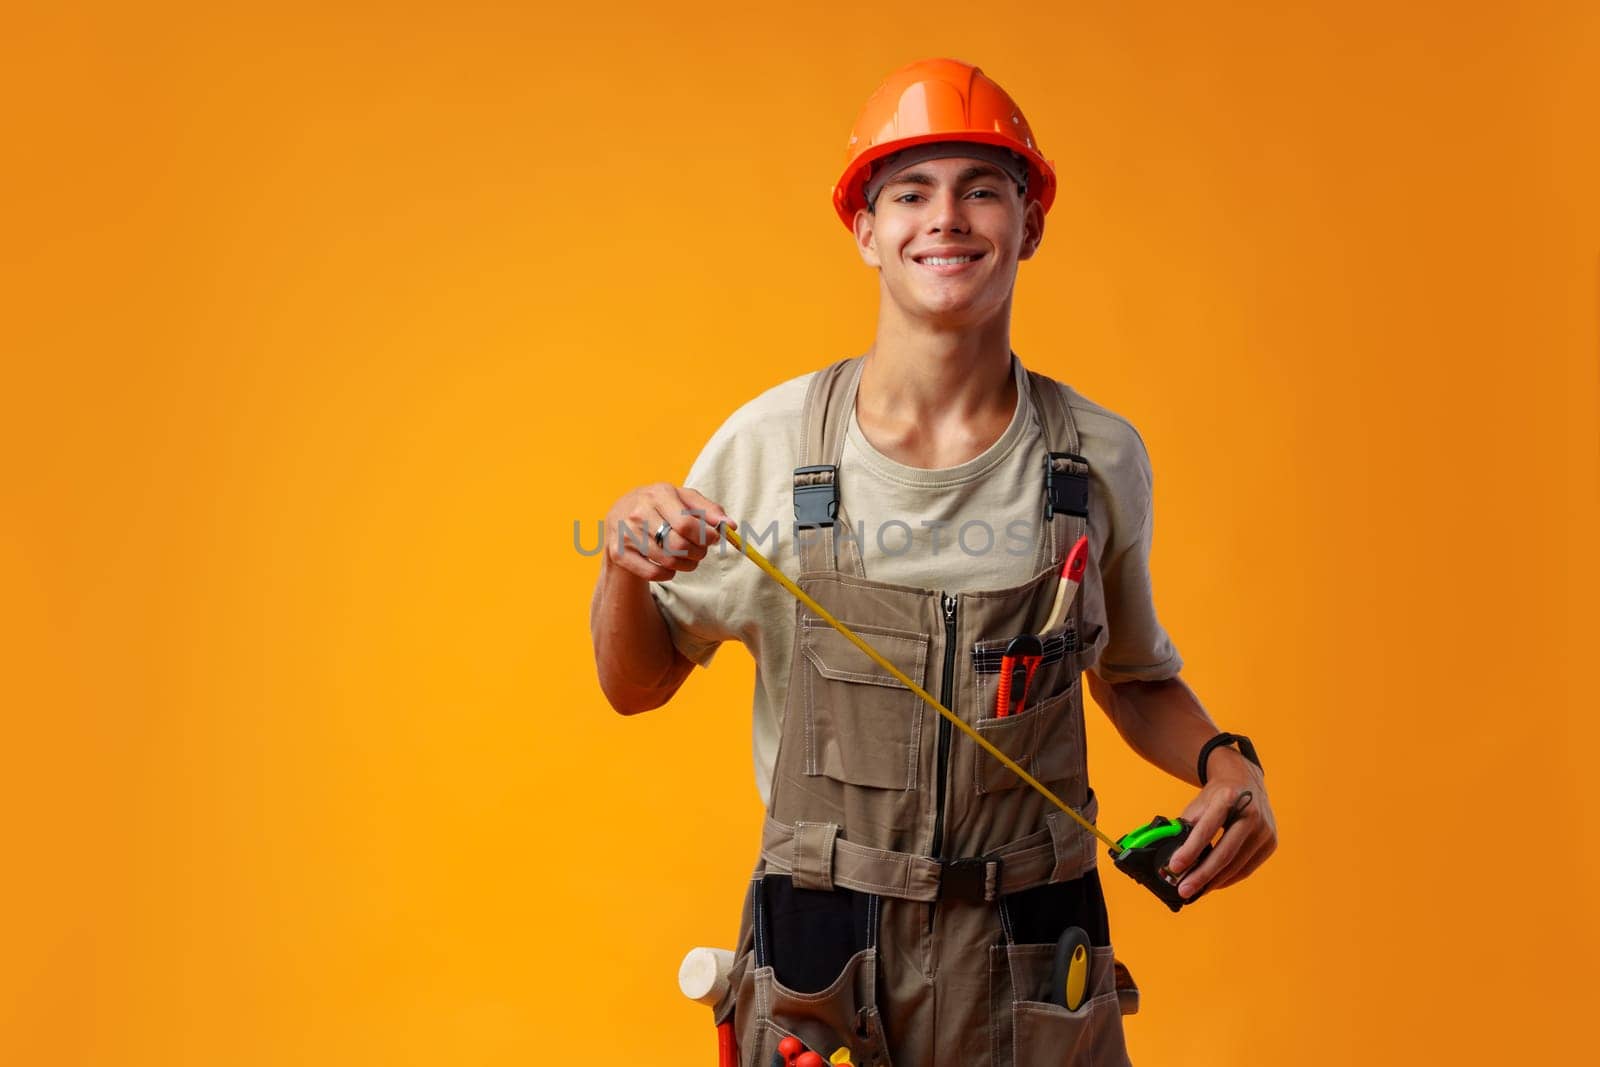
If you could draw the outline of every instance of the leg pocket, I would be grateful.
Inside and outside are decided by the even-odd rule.
[[[1013,1024],[1015,1032],[1015,1067],[1043,1067],[1047,1065],[1081,1065],[1085,1067],[1117,1067],[1130,1063],[1123,1036],[1116,991],[1093,997],[1074,1012],[1060,1006],[1033,1002],[1018,1002],[1013,1005]]]
[[[1000,945],[991,949],[991,971],[998,980],[1008,982],[1013,995],[1007,1012],[1003,1006],[994,1026],[994,1062],[997,1067],[1042,1067],[1046,1065],[1092,1065],[1096,1067],[1121,1067],[1130,1063],[1122,1030],[1113,951],[1109,946],[1098,946],[1092,949],[1089,979],[1089,995],[1076,1011],[1037,999],[1049,985],[1055,950],[1054,944]]]
[[[800,621],[799,650],[812,668],[801,672],[798,696],[803,700],[805,739],[805,772],[854,785],[902,790],[916,788],[924,721],[929,712],[913,692],[824,621],[804,615]],[[845,622],[919,686],[925,685],[929,637],[919,632]]]
[[[876,933],[879,898],[846,890],[824,891],[795,888],[789,875],[767,875],[752,885],[754,959],[739,992],[736,1026],[743,1063],[769,1067],[781,1039],[792,1036],[827,1061],[839,1048],[849,1049],[853,1064],[884,1067],[890,1063],[876,999],[877,965]]]
[[[751,1067],[769,1067],[782,1039],[791,1035],[827,1061],[841,1048],[849,1048],[852,1063],[860,1067],[892,1067],[875,998],[877,950],[869,947],[853,955],[832,985],[815,993],[800,993],[779,984],[772,967],[756,968],[751,977],[752,1005],[748,1025],[737,1028],[752,1035],[740,1043],[741,1057]]]

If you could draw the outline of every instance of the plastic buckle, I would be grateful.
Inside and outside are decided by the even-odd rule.
[[[1046,499],[1045,520],[1053,519],[1058,512],[1087,519],[1089,500],[1089,478],[1087,474],[1055,470],[1055,461],[1059,459],[1071,460],[1087,466],[1087,461],[1080,455],[1063,452],[1048,452],[1046,460]]]
[[[833,465],[812,465],[795,468],[796,483],[793,492],[796,524],[801,527],[830,527],[834,525],[838,507],[837,467]],[[827,480],[805,485],[799,484],[799,475],[824,474],[831,475]]]
[[[1002,860],[977,857],[941,861],[939,899],[950,899],[976,903],[985,902],[998,894]],[[993,870],[993,895],[989,889],[989,872]]]

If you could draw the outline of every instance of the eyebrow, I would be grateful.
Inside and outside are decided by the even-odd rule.
[[[965,168],[956,176],[955,183],[960,185],[979,177],[990,177],[1008,180],[1008,176],[997,167],[987,164],[977,164]],[[901,184],[911,184],[925,186],[935,186],[938,182],[929,174],[923,171],[913,170],[905,174],[896,176],[885,183],[884,189]]]

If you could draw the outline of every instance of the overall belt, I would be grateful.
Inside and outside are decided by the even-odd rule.
[[[790,873],[797,888],[827,890],[842,888],[926,903],[938,900],[992,901],[1003,895],[1083,876],[1095,867],[1096,857],[1092,838],[1088,838],[1060,811],[1046,814],[1046,828],[1015,840],[977,857],[945,859],[866,846],[841,838],[838,823],[801,822],[789,825],[767,816],[763,829],[762,856],[768,873]],[[1091,795],[1082,813],[1092,822],[1097,812],[1097,800]]]

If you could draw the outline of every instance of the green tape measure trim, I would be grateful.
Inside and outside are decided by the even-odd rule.
[[[1174,820],[1159,825],[1147,824],[1128,833],[1119,841],[1119,850],[1142,848],[1154,842],[1180,834],[1184,828],[1181,823]]]

